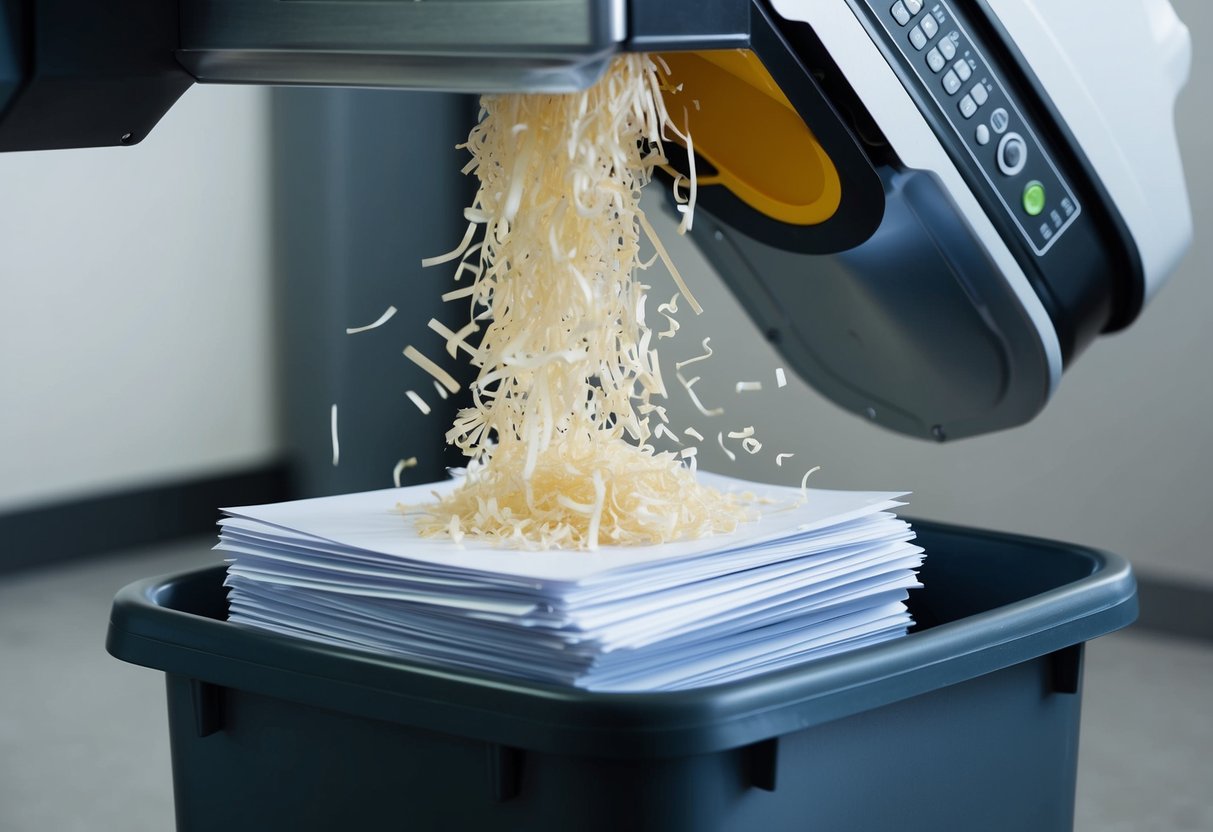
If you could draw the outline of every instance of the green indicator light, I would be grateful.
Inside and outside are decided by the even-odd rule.
[[[1046,197],[1044,186],[1038,181],[1032,181],[1027,184],[1023,191],[1022,200],[1023,207],[1026,213],[1031,216],[1036,216],[1041,214],[1045,207]]]

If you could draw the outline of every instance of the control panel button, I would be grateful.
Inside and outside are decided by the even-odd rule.
[[[1041,182],[1033,180],[1025,186],[1022,196],[1022,204],[1025,211],[1029,216],[1037,216],[1043,212],[1046,201],[1046,195],[1044,187]],[[1061,220],[1059,215],[1054,222]]]
[[[927,54],[926,58],[928,66],[932,71],[937,73],[942,70],[946,63],[946,61],[938,48],[932,48]]]
[[[1005,108],[999,107],[992,112],[990,116],[990,128],[997,134],[1003,134],[1006,130],[1009,124],[1009,116]]]
[[[943,38],[938,45],[940,51],[945,60],[950,60],[954,58],[956,53],[956,47],[952,37],[957,33],[953,32]]]
[[[979,106],[985,103],[988,98],[988,92],[984,84],[978,83],[971,89],[970,93],[977,104]]]
[[[911,15],[916,15],[923,9],[923,0],[904,0],[906,6]]]
[[[966,60],[962,58],[954,63],[953,67],[962,82],[967,81],[972,73],[971,67]]]
[[[916,25],[910,30],[909,39],[912,46],[917,50],[922,50],[925,46],[928,40],[926,36],[923,32],[920,26]]]
[[[975,139],[979,145],[983,146],[989,143],[991,136],[989,129],[985,123],[978,125],[975,132]]]
[[[938,33],[939,29],[937,21],[931,14],[927,14],[922,20],[920,25],[925,36],[930,40]]]
[[[977,110],[977,105],[970,95],[966,94],[959,101],[958,107],[962,116],[967,119],[973,116]]]
[[[909,22],[912,16],[905,4],[902,0],[898,0],[891,8],[891,14],[898,24],[904,26]]]
[[[1023,138],[1017,133],[1011,132],[1003,136],[998,146],[997,153],[997,162],[1002,174],[1009,176],[1014,176],[1024,169],[1027,159],[1027,146]]]
[[[943,85],[946,92],[950,95],[954,94],[961,88],[961,81],[953,70],[948,70],[943,79]]]

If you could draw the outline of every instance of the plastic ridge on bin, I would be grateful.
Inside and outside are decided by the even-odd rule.
[[[223,686],[484,741],[542,751],[614,757],[704,754],[751,744],[880,707],[1063,649],[1132,623],[1137,613],[1135,582],[1127,562],[1116,555],[1023,537],[978,533],[1008,550],[1031,551],[1047,560],[1049,552],[1063,553],[1074,579],[1040,593],[916,631],[906,637],[748,679],[690,690],[647,693],[590,692],[434,667],[253,630],[181,609],[198,609],[222,617],[222,566],[132,583],[115,597],[107,642],[108,652],[123,660]],[[930,540],[975,533],[919,521],[914,524],[928,553],[922,593],[930,596],[935,555]],[[1016,574],[986,562],[987,578],[1014,583]],[[920,627],[932,623],[916,611]]]

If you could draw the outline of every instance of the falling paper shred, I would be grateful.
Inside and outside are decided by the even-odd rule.
[[[406,395],[424,416],[430,414],[431,410],[428,404],[413,390],[407,390]]]
[[[736,461],[736,454],[730,450],[725,446],[723,432],[718,432],[718,443],[720,447],[728,457],[730,461]]]
[[[419,463],[415,456],[406,459],[402,459],[397,462],[393,471],[393,480],[396,488],[401,487],[401,475],[404,470],[414,467]]]
[[[405,356],[428,373],[437,380],[452,393],[457,393],[461,389],[459,383],[448,373],[410,344],[404,351]]]
[[[397,312],[396,306],[389,306],[385,312],[375,321],[370,324],[358,327],[346,328],[346,334],[350,335],[375,329],[381,326],[391,319]]]
[[[331,431],[332,457],[332,464],[335,468],[339,463],[338,419],[338,412],[337,403],[331,405],[330,423]]]

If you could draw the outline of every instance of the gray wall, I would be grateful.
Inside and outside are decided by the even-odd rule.
[[[0,512],[33,504],[246,468],[264,463],[279,453],[272,347],[266,91],[252,88],[192,88],[145,141],[136,147],[0,154]]]
[[[1199,0],[1177,0],[1176,7],[1191,29],[1196,52],[1191,78],[1176,112],[1196,224],[1196,240],[1180,270],[1129,331],[1098,341],[1065,375],[1058,394],[1040,417],[1019,430],[938,446],[887,433],[835,408],[796,380],[775,391],[773,371],[781,362],[688,240],[676,236],[672,221],[663,217],[659,230],[707,311],[699,318],[683,313],[677,340],[663,350],[666,364],[697,353],[702,336],[712,335],[716,358],[695,368],[704,375],[696,390],[709,406],[724,404],[726,415],[712,421],[701,417],[674,383],[672,415],[711,434],[699,460],[704,467],[756,479],[796,484],[807,467],[822,465],[812,482],[819,487],[912,489],[910,512],[922,517],[1059,538],[1110,549],[1130,557],[1141,569],[1213,585],[1213,524],[1208,487],[1213,465],[1213,231],[1213,123],[1208,110],[1213,94],[1213,4]],[[715,446],[715,432],[753,424],[765,446],[760,454],[730,463]],[[735,394],[733,384],[740,379],[762,379],[764,392]],[[796,452],[782,469],[774,465],[775,452]]]

